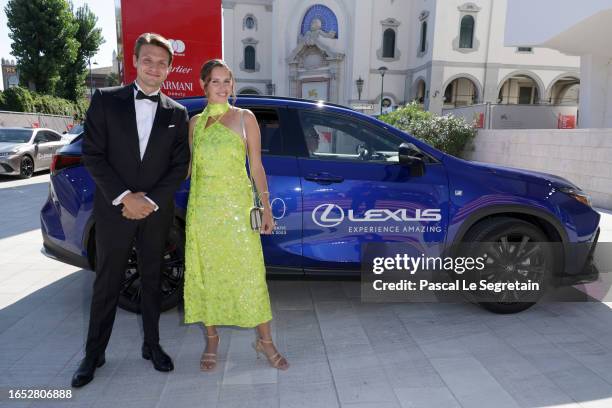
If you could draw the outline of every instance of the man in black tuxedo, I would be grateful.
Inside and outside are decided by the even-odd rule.
[[[138,256],[138,267],[142,284],[141,306],[144,334],[142,357],[152,361],[155,369],[161,371],[172,371],[172,360],[159,345],[160,287],[165,241],[174,218],[174,194],[186,176],[190,158],[188,143],[188,115],[186,109],[160,92],[160,87],[170,71],[174,51],[169,41],[157,34],[147,33],[140,36],[136,42],[133,58],[133,63],[137,71],[136,82],[127,86],[95,90],[86,117],[83,144],[83,160],[96,185],[94,208],[96,255],[96,278],[94,284],[85,357],[72,378],[72,386],[80,387],[92,381],[95,369],[105,363],[105,349],[110,338],[122,282],[134,240]]]

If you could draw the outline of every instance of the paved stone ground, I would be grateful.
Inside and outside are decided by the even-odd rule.
[[[612,407],[612,312],[608,303],[544,303],[520,314],[507,316],[493,315],[471,304],[360,304],[358,282],[345,281],[269,281],[275,318],[274,330],[278,347],[292,364],[288,372],[278,372],[256,357],[249,344],[255,336],[252,330],[221,328],[220,362],[215,373],[201,373],[197,365],[203,345],[202,327],[182,325],[182,310],[174,310],[161,315],[162,344],[175,360],[176,370],[169,374],[157,372],[139,356],[142,326],[137,316],[119,310],[105,365],[97,371],[95,380],[83,389],[75,390],[70,401],[8,401],[8,390],[20,388],[68,388],[71,375],[82,357],[93,274],[46,258],[40,251],[39,211],[47,193],[48,173],[24,181],[0,177],[0,393],[0,405],[10,407],[32,406],[119,407],[321,407],[325,408],[460,407]],[[612,213],[604,212],[602,241],[612,242]],[[601,291],[602,285],[591,285],[589,291]]]

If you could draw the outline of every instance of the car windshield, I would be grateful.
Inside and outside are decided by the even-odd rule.
[[[33,131],[26,129],[0,129],[0,142],[7,143],[27,143],[30,139]]]
[[[83,132],[83,125],[79,124],[74,126],[67,132],[67,134],[76,135],[81,134],[79,133]]]

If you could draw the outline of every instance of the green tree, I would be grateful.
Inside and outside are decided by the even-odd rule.
[[[4,109],[9,111],[22,112],[34,112],[34,99],[31,93],[26,88],[20,87],[12,87],[7,89],[3,91],[4,103]]]
[[[106,80],[108,86],[114,86],[121,85],[121,80],[120,76],[116,73],[115,72],[111,72],[111,73],[107,75]]]
[[[73,116],[77,120],[82,120],[89,105],[89,101],[83,97],[76,102],[44,94],[34,93],[23,87],[12,87],[0,93],[0,110],[4,110],[11,111]]]
[[[16,58],[19,71],[21,84],[42,93],[54,94],[60,77],[60,70],[63,65],[73,63],[76,57],[78,45],[75,35],[78,27],[72,14],[69,4],[66,0],[9,0],[4,10],[7,16],[7,23],[9,30],[9,37],[13,40],[12,49],[12,55]]]
[[[88,71],[88,62],[97,52],[104,41],[101,28],[96,28],[98,18],[89,8],[87,4],[78,8],[75,14],[75,20],[77,27],[75,38],[79,45],[77,51],[75,61],[71,64],[65,64],[61,70],[61,90],[59,93],[62,97],[75,101],[82,97],[85,91],[85,81]]]
[[[413,102],[397,110],[379,117],[380,120],[408,133],[438,149],[455,156],[461,156],[467,144],[476,134],[476,130],[472,124],[468,123],[462,118],[449,115],[445,116],[438,116],[424,110],[415,102]]]

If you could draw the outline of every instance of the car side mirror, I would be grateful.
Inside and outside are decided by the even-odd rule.
[[[400,165],[410,168],[410,172],[411,176],[416,177],[422,177],[425,173],[425,164],[422,158],[411,155],[414,153],[414,148],[410,144],[406,143],[402,143],[399,147],[398,156]]]

